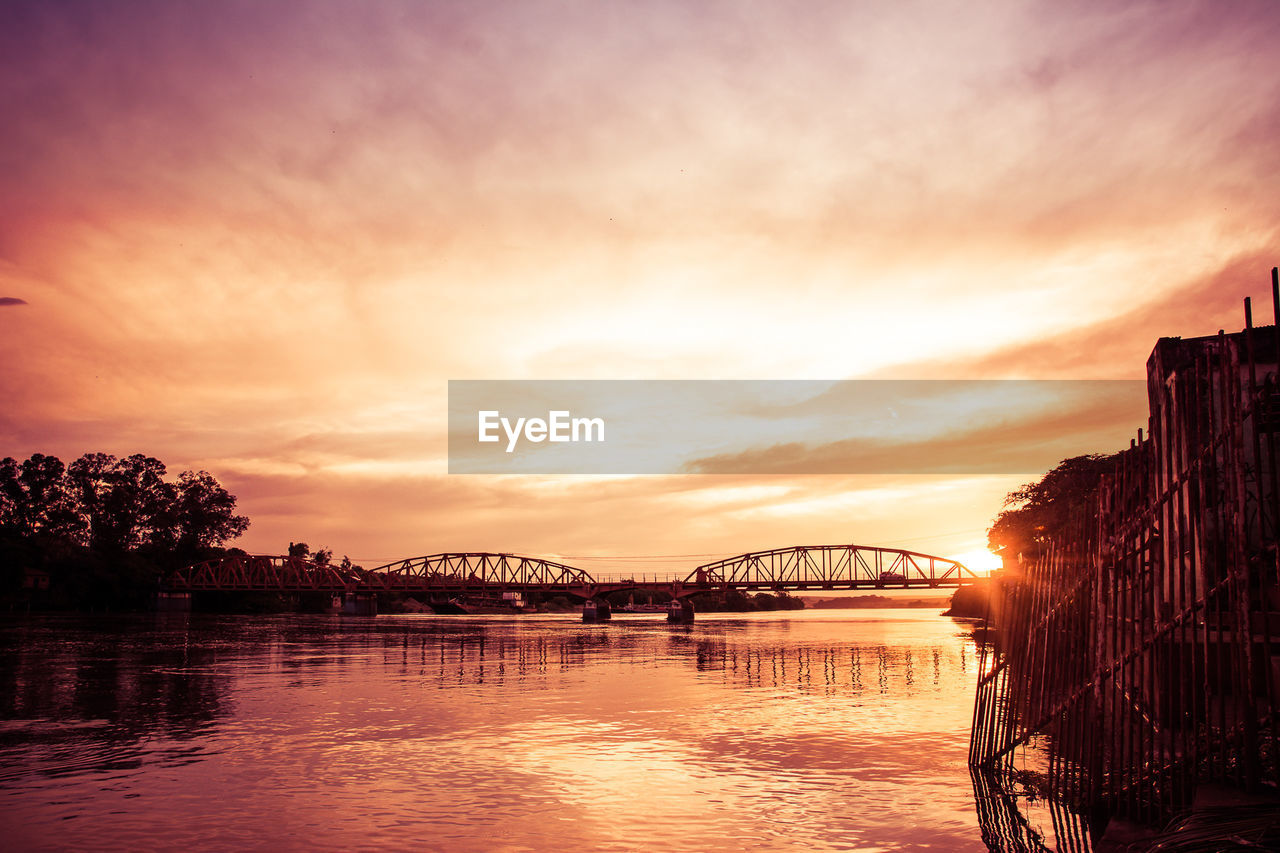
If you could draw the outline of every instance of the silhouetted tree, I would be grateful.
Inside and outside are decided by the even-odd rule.
[[[249,519],[234,514],[235,500],[208,472],[184,472],[175,484],[165,479],[166,467],[160,460],[138,453],[120,460],[110,454],[90,453],[65,466],[55,457],[36,454],[20,464],[12,458],[0,459],[0,576],[11,593],[26,570],[43,569],[62,589],[56,605],[136,603],[158,575],[183,559],[193,559],[245,531]]]
[[[90,453],[82,456],[71,464],[68,470],[69,481],[85,524],[86,545],[95,551],[115,539],[114,521],[110,516],[111,471],[117,460],[113,455],[101,453]]]
[[[234,514],[236,499],[224,489],[208,471],[186,471],[181,474],[177,484],[170,522],[177,549],[184,553],[194,553],[201,550],[222,545],[226,541],[240,536],[249,526],[249,518]]]
[[[313,552],[305,542],[291,543],[288,550],[288,556],[308,559],[320,565],[329,565],[332,560],[333,553],[332,549],[320,547]],[[349,565],[349,561],[344,557],[344,561]]]
[[[1005,509],[999,514],[988,532],[989,549],[996,553],[1021,554],[1028,556],[1036,555],[1049,537],[1064,529],[1073,514],[1087,510],[1096,495],[1102,476],[1115,468],[1115,455],[1092,454],[1066,459],[1036,482],[1030,483],[1010,493],[1005,500]]]
[[[776,609],[783,610],[795,610],[804,609],[806,605],[803,599],[790,595],[786,590],[780,590],[775,599]]]
[[[0,531],[19,537],[31,537],[40,536],[44,538],[75,537],[83,526],[65,477],[65,467],[57,457],[35,454],[20,464],[10,456],[0,461]]]

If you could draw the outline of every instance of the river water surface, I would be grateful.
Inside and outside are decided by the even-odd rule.
[[[670,626],[659,616],[620,616],[603,625],[582,625],[571,614],[509,617],[150,616],[5,618],[0,624],[0,847],[7,849],[419,849],[456,851],[591,850],[983,850],[966,756],[978,657],[967,624],[919,610],[826,611],[700,615],[693,626]]]

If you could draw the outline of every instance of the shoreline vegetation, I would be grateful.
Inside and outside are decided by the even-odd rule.
[[[67,465],[57,458],[38,453],[21,462],[9,456],[0,461],[0,612],[30,611],[77,612],[133,612],[149,610],[163,577],[185,565],[241,551],[225,545],[245,532],[251,520],[235,513],[236,499],[207,471],[184,471],[173,480],[162,461],[139,453],[121,459],[105,453],[87,453]],[[828,597],[763,592],[752,594],[737,590],[699,594],[693,599],[698,612],[750,612],[806,609],[935,608],[953,615],[982,615],[963,588],[954,597],[861,595]],[[206,592],[196,597],[195,611],[232,613],[323,612],[330,606],[329,594],[233,593]],[[379,595],[379,613],[430,612],[429,603],[407,595]],[[535,592],[528,596],[532,612],[572,612],[582,605],[562,595],[544,597]],[[290,542],[287,553],[324,563],[333,560],[333,551]],[[617,612],[633,599],[633,592],[621,591],[605,596]],[[666,604],[670,596],[658,593],[646,603]],[[344,555],[341,565],[353,567]]]
[[[958,618],[967,618],[986,619],[988,615],[989,589],[989,578],[982,578],[971,585],[958,588],[953,595],[950,601],[950,607],[942,614]]]
[[[814,598],[803,593],[799,596],[807,600],[806,607],[810,609],[895,609],[902,608],[943,610],[949,606],[951,599],[950,595],[909,597],[905,596],[888,596],[872,594],[826,598]]]
[[[56,457],[38,453],[21,462],[9,457],[0,460],[0,605],[4,610],[29,609],[90,612],[148,610],[161,578],[179,567],[227,553],[224,543],[241,535],[249,526],[249,518],[235,514],[236,499],[207,471],[185,471],[169,480],[164,462],[139,453],[121,459],[105,453],[86,453],[68,465]]]

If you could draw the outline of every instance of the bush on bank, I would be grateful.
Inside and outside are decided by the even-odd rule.
[[[250,519],[234,513],[236,501],[208,471],[184,471],[174,480],[166,479],[166,466],[159,460],[139,453],[122,459],[103,453],[87,453],[67,466],[56,457],[37,453],[21,462],[9,456],[0,461],[0,599],[9,607],[91,610],[145,609],[161,576],[182,566],[224,553],[223,543],[244,533]]]

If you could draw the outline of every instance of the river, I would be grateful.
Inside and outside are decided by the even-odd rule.
[[[670,626],[659,616],[622,615],[603,625],[582,625],[570,614],[509,617],[376,616],[23,616],[0,620],[0,818],[6,850],[81,849],[421,849],[454,851],[597,850],[984,850],[965,756],[979,659],[967,624],[920,610],[832,610],[753,614],[700,614],[693,626]]]

